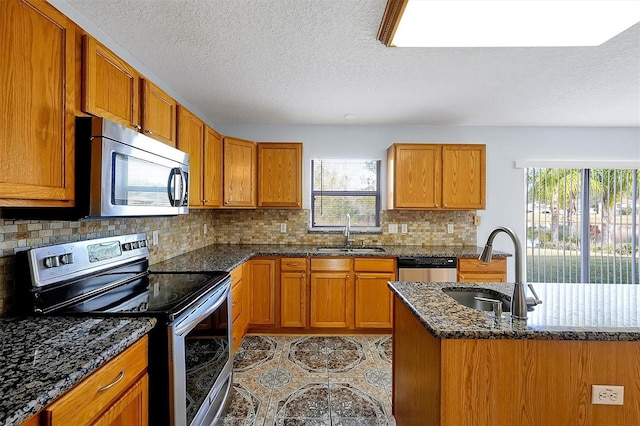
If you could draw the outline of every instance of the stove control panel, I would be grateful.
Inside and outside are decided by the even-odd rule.
[[[40,287],[61,282],[140,259],[146,259],[149,255],[148,245],[146,234],[131,234],[120,236],[74,242],[32,249],[27,252],[32,281],[32,287]]]

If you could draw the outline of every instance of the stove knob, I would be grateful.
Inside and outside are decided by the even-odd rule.
[[[139,242],[140,248],[142,248],[146,247],[146,240],[142,240]]]
[[[131,247],[130,243],[124,243],[122,249],[123,251],[127,251],[131,249]]]
[[[131,244],[133,249],[137,249],[139,247],[139,243],[136,241],[132,243]]]
[[[73,264],[74,262],[74,258],[73,253],[67,253],[63,255],[59,258],[61,264],[66,265]]]
[[[59,260],[57,256],[52,256],[44,259],[44,263],[45,267],[50,268],[58,267],[60,265]]]

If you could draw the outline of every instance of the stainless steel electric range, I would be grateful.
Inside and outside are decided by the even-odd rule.
[[[149,267],[149,250],[146,234],[127,235],[68,243],[32,249],[20,254],[19,265],[30,270],[31,282],[27,298],[30,311],[45,315],[87,315],[154,316],[159,323],[150,335],[149,364],[150,396],[149,401],[150,425],[211,425],[220,415],[228,399],[232,381],[232,367],[230,279],[228,272],[207,272],[153,273]]]

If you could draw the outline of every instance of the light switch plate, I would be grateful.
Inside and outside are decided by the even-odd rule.
[[[454,232],[454,225],[452,224],[448,224],[447,227],[447,233],[451,234],[452,233]]]
[[[407,224],[401,224],[401,233],[406,234],[408,232],[408,228]]]
[[[281,223],[280,226],[280,232],[282,233],[286,233],[287,231],[287,224],[285,223]]]

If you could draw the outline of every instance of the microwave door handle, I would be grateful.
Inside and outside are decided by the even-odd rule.
[[[178,167],[174,169],[180,177],[180,196],[179,203],[176,205],[179,207],[183,205],[185,203],[187,195],[187,182],[184,173],[182,169]]]
[[[177,168],[172,168],[169,175],[167,186],[167,193],[169,201],[172,206],[176,206],[176,190],[177,188],[175,176],[176,176],[176,170],[180,170]]]

